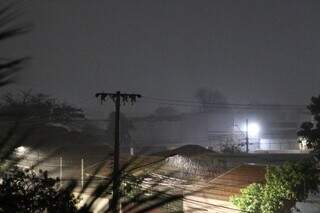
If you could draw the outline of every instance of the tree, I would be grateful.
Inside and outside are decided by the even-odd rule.
[[[311,98],[311,102],[307,107],[308,109],[311,113],[314,121],[312,122],[305,122],[301,124],[300,129],[297,134],[299,138],[298,143],[302,143],[306,142],[306,144],[309,149],[313,149],[315,152],[320,153],[320,95],[317,97],[313,97]]]
[[[132,121],[126,117],[123,113],[120,113],[120,143],[124,144],[131,143],[131,136],[130,131],[135,129]],[[111,112],[108,117],[108,121],[107,134],[108,138],[113,142],[114,140],[115,122],[115,112]]]
[[[275,213],[290,212],[290,209],[294,206],[297,201],[305,201],[310,193],[318,193],[319,176],[316,165],[313,159],[307,159],[297,163],[286,163],[281,166],[271,166],[267,168],[265,184],[257,183],[252,184],[241,190],[241,195],[231,197],[231,201],[243,211],[251,213],[261,212],[262,213]]]
[[[212,91],[211,89],[205,88],[201,88],[197,90],[195,94],[195,98],[198,100],[201,105],[200,110],[200,112],[211,112],[218,108],[226,108],[227,100],[225,96],[218,90]],[[214,106],[214,104],[221,105],[219,106]]]
[[[56,99],[42,93],[34,94],[29,91],[27,92],[22,92],[15,95],[8,93],[2,97],[2,102],[0,106],[0,115],[4,116],[10,120],[14,120],[31,121],[36,122],[40,124],[52,122],[67,123],[75,119],[84,119],[85,117],[82,110],[74,107],[65,103],[59,103]]]
[[[47,95],[41,94],[33,94],[30,92],[21,92],[15,95],[8,93],[2,97],[0,104],[0,110],[2,130],[0,133],[0,137],[11,129],[13,123],[18,123],[18,127],[15,131],[11,142],[14,143],[15,139],[20,137],[28,133],[28,137],[26,137],[20,145],[27,145],[36,148],[40,148],[65,145],[66,143],[81,143],[86,137],[76,140],[74,139],[81,137],[79,132],[77,136],[73,131],[74,127],[71,121],[75,120],[84,119],[85,117],[81,109],[76,108],[67,104],[58,102],[57,100]]]
[[[61,212],[77,212],[76,205],[78,201],[72,194],[71,188],[59,188],[59,180],[57,179],[49,178],[47,172],[40,171],[38,175],[34,171],[28,170],[22,170],[18,168],[12,168],[1,173],[0,194],[0,212],[24,212],[28,213],[39,212],[57,212],[58,209]]]

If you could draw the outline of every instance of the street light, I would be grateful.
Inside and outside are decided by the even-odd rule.
[[[249,137],[252,138],[257,138],[259,136],[260,130],[260,125],[257,123],[249,123],[248,125],[248,129],[247,129]]]
[[[245,138],[246,152],[249,152],[249,139],[258,138],[259,138],[260,128],[261,130],[259,123],[255,122],[249,122],[249,121],[247,118],[246,121],[243,126],[242,130],[245,134]]]

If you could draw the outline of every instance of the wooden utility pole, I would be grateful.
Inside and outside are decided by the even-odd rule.
[[[141,94],[130,94],[122,93],[119,91],[115,92],[117,93],[99,93],[95,94],[96,98],[100,98],[101,102],[106,101],[106,98],[110,98],[115,104],[115,129],[114,134],[115,138],[114,145],[114,156],[112,180],[113,184],[112,185],[112,191],[113,191],[111,203],[111,209],[113,213],[119,213],[119,206],[120,192],[121,179],[120,161],[119,159],[120,155],[119,151],[120,149],[119,138],[119,134],[120,112],[120,108],[121,102],[124,104],[130,101],[133,105],[137,98],[141,98]]]

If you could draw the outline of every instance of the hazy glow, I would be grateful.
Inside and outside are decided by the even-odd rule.
[[[249,123],[248,126],[248,133],[249,137],[256,137],[258,136],[260,132],[260,128],[259,124],[255,123]]]
[[[241,131],[245,133],[246,132],[248,131],[248,134],[249,138],[257,138],[259,135],[261,128],[259,124],[260,123],[254,122],[249,122],[248,127],[247,127],[245,123],[242,126]]]
[[[28,150],[28,148],[24,146],[20,146],[15,149],[17,155],[22,155],[26,154],[26,153]]]

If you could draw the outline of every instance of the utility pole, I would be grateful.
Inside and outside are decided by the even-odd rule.
[[[96,93],[95,97],[100,98],[101,102],[106,101],[106,98],[109,98],[114,102],[115,106],[115,129],[114,134],[115,138],[114,145],[114,157],[113,168],[112,183],[113,181],[112,189],[113,193],[112,196],[111,205],[111,209],[113,213],[119,213],[119,202],[120,196],[121,174],[119,167],[120,167],[119,157],[120,153],[119,152],[120,148],[119,139],[119,132],[120,114],[120,110],[121,100],[123,104],[125,104],[130,101],[132,104],[136,102],[137,98],[141,98],[141,94],[130,94],[122,93],[119,91],[115,92],[117,93]]]
[[[246,144],[246,151],[248,154],[249,150],[249,138],[248,131],[249,133],[248,124],[248,119],[246,119],[246,138],[245,136]]]

